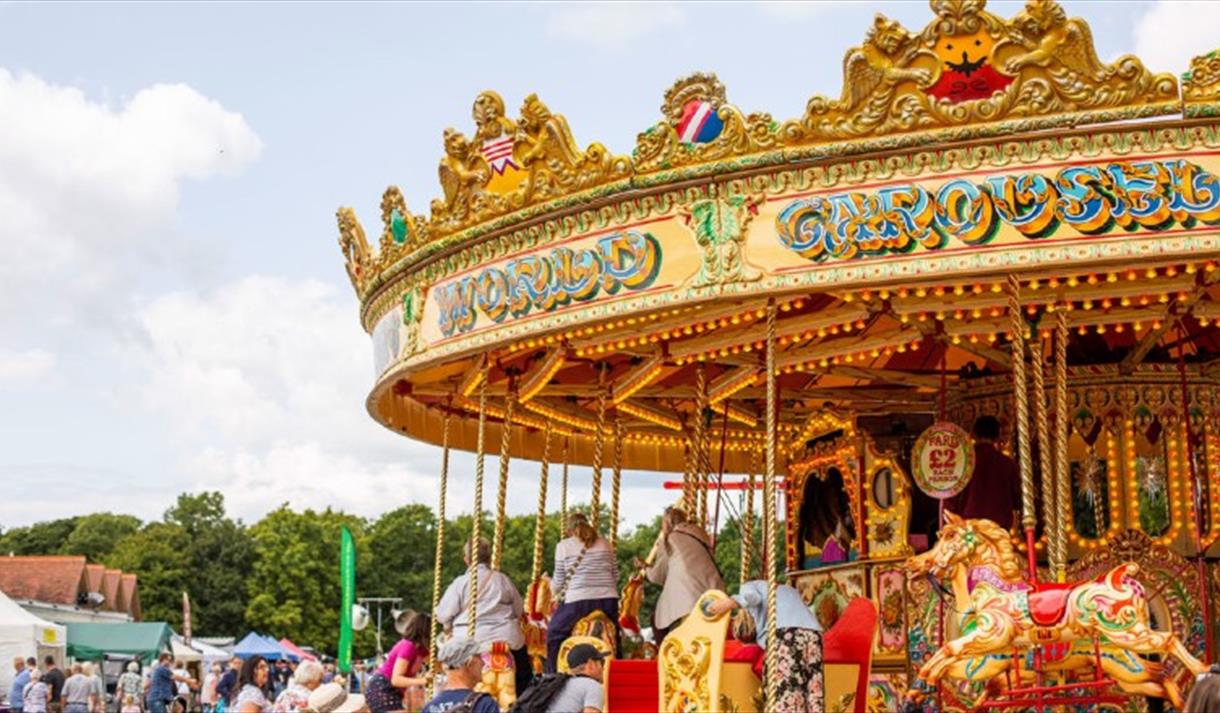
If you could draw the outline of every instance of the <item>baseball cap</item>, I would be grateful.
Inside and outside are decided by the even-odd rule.
[[[457,669],[462,667],[473,658],[480,655],[479,644],[469,637],[454,637],[445,642],[440,648],[437,657],[446,669]]]
[[[568,652],[566,659],[569,668],[576,668],[592,660],[602,661],[606,656],[592,645],[584,643],[574,645]]]
[[[308,709],[314,713],[354,713],[365,707],[365,700],[363,696],[358,694],[350,694],[338,683],[327,683],[319,686],[308,696]]]

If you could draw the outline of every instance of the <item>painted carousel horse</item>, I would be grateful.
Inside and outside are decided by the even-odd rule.
[[[553,609],[551,584],[550,576],[543,574],[540,578],[532,582],[528,587],[525,600],[525,609],[522,619],[522,627],[526,642],[527,653],[535,674],[542,674],[547,651],[546,646],[546,631],[551,610]]]
[[[506,641],[493,641],[489,652],[482,655],[484,665],[481,682],[475,687],[478,691],[489,694],[502,710],[507,710],[516,700],[515,670],[513,657]]]
[[[641,633],[641,627],[639,619],[639,614],[644,598],[644,576],[640,572],[632,576],[624,587],[620,596],[619,611],[619,626],[622,631],[632,636],[639,637]]]
[[[617,650],[617,633],[616,624],[603,611],[594,611],[578,620],[573,627],[568,640],[575,637],[584,637],[598,639],[605,643],[608,651],[612,654]]]
[[[983,660],[1007,668],[1013,652],[1038,645],[1069,644],[1096,640],[1140,665],[1136,671],[1121,665],[1102,665],[1124,691],[1168,698],[1180,707],[1180,691],[1159,666],[1143,659],[1139,654],[1160,654],[1164,660],[1173,655],[1196,675],[1206,670],[1172,632],[1160,632],[1150,628],[1147,598],[1136,576],[1139,566],[1127,562],[1092,580],[1065,584],[1030,585],[1022,579],[1022,567],[1005,529],[988,520],[965,520],[946,511],[946,522],[933,549],[909,559],[905,566],[910,578],[927,575],[951,582],[956,613],[961,617],[961,636],[944,644],[919,670],[919,679],[934,687],[944,676],[959,677],[973,661]],[[983,676],[976,672],[964,678],[982,680]]]

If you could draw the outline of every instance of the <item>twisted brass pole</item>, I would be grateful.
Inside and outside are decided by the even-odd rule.
[[[614,419],[614,433],[615,443],[613,456],[614,460],[612,473],[611,504],[610,521],[608,531],[608,541],[612,547],[617,545],[620,502],[621,481],[625,430],[623,422],[616,408]]]
[[[481,532],[482,504],[485,470],[485,438],[486,416],[486,399],[489,364],[485,361],[483,365],[484,374],[479,387],[479,402],[474,497],[471,538],[468,544],[470,554],[468,566],[469,594],[467,622],[467,636],[474,638],[477,614],[478,572],[478,549]]]
[[[549,466],[549,458],[552,426],[552,422],[548,419],[545,425],[543,435],[544,440],[540,472],[533,550],[533,560],[531,574],[531,584],[540,581],[544,562],[544,543]]]
[[[696,513],[695,504],[695,487],[693,463],[695,456],[690,435],[685,438],[683,457],[684,461],[683,490],[683,510],[687,517],[693,519]]]
[[[756,481],[756,475],[759,469],[758,450],[753,450],[751,457],[750,471],[748,475],[745,498],[745,507],[741,519],[741,540],[740,573],[739,581],[743,583],[749,581],[752,568],[754,516],[754,489]]]
[[[768,709],[773,708],[777,702],[778,692],[777,599],[779,580],[777,561],[778,549],[775,542],[777,513],[776,477],[777,461],[776,446],[777,404],[775,339],[776,335],[776,305],[773,297],[768,301],[766,319],[766,461],[764,476],[764,520],[766,525],[765,558],[767,565],[766,633],[767,643],[765,658],[765,702]]]
[[[696,511],[693,518],[703,527],[707,527],[707,483],[709,459],[707,455],[708,445],[705,417],[708,404],[708,395],[705,363],[698,363],[696,369],[696,403],[695,407],[696,417],[694,427],[695,451],[695,483]]]
[[[605,422],[607,394],[604,386],[605,374],[605,368],[601,367],[599,374],[597,404],[597,418],[592,467],[592,482],[590,522],[594,530],[600,534],[600,499],[605,431]]]
[[[1060,525],[1055,506],[1054,476],[1052,468],[1052,451],[1053,445],[1050,440],[1044,378],[1043,347],[1039,334],[1035,331],[1029,345],[1033,387],[1034,409],[1034,417],[1039,448],[1042,513],[1044,524],[1044,533],[1048,546],[1048,553],[1052,570],[1056,568],[1055,551],[1049,546],[1056,538]]]
[[[1028,393],[1026,389],[1024,321],[1021,314],[1019,296],[1019,283],[1015,275],[1010,274],[1007,281],[1008,295],[1008,308],[1010,319],[1010,337],[1012,356],[1012,374],[1016,411],[1015,420],[1017,440],[1018,461],[1022,492],[1022,508],[1021,519],[1023,527],[1032,531],[1036,526],[1035,495],[1030,458],[1031,447],[1029,430]]]
[[[450,450],[449,443],[451,416],[450,410],[446,407],[442,430],[442,462],[440,472],[437,517],[434,575],[432,591],[432,616],[430,622],[430,641],[436,642],[440,629],[436,613],[441,596],[441,583],[446,523],[446,505]],[[430,646],[429,652],[428,674],[436,673],[435,646]],[[430,698],[433,692],[434,678],[429,675],[427,689]]]
[[[499,458],[499,475],[497,495],[497,505],[492,552],[492,569],[501,570],[504,537],[506,522],[506,499],[510,460],[510,443],[512,423],[516,399],[515,392],[515,383],[510,381],[509,390],[505,397],[505,404],[503,420],[501,431],[501,440]]]
[[[1052,546],[1056,553],[1055,558],[1057,565],[1054,575],[1058,582],[1066,582],[1067,542],[1067,528],[1070,516],[1070,482],[1071,476],[1068,455],[1070,418],[1067,412],[1067,353],[1068,327],[1066,310],[1061,305],[1056,311],[1055,358],[1054,387],[1055,391],[1056,477],[1055,509],[1058,526]],[[1097,529],[1100,536],[1101,519],[1097,518]]]
[[[562,455],[563,463],[561,485],[561,501],[560,508],[561,519],[560,526],[561,532],[565,532],[567,527],[568,507],[568,495],[570,451],[571,441],[571,435],[566,435],[564,442],[564,446]]]

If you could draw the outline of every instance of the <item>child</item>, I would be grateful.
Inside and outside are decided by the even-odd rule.
[[[120,709],[120,713],[141,713],[141,709],[134,696],[130,695],[125,695],[122,705]]]

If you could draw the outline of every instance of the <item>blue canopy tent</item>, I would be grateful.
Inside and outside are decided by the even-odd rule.
[[[269,647],[275,647],[280,653],[280,658],[286,659],[295,663],[301,661],[299,656],[282,645],[278,640],[273,637],[265,635],[261,635],[263,639]]]
[[[283,658],[287,658],[286,653],[278,643],[251,630],[241,641],[234,646],[233,654],[243,659],[258,655],[265,659],[274,661]]]

